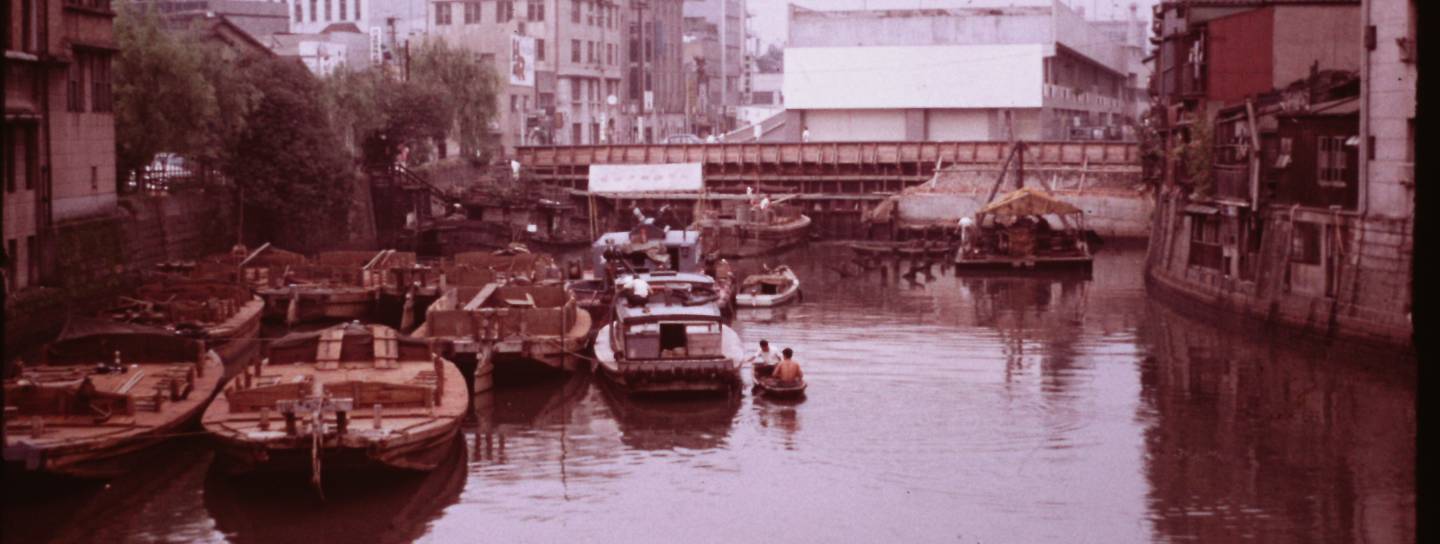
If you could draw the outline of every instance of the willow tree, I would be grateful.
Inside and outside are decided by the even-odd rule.
[[[451,123],[450,127],[459,143],[461,156],[474,159],[480,156],[481,151],[495,144],[489,128],[496,115],[499,83],[492,64],[482,61],[475,53],[452,47],[442,40],[429,40],[423,44],[412,57],[410,81],[423,87],[441,91],[444,96]]]

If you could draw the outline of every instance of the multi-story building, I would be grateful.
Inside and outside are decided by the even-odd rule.
[[[745,55],[747,7],[745,0],[685,0],[683,10],[685,39],[684,56],[688,89],[694,94],[690,97],[692,130],[697,133],[704,132],[722,134],[734,129],[738,124],[736,107],[740,105],[745,74]]]
[[[687,133],[684,62],[683,0],[630,0],[626,24],[629,35],[626,56],[626,93],[622,98],[633,131],[620,141],[657,142],[672,134]]]
[[[1139,17],[1137,4],[1131,3],[1129,18],[1122,20],[1089,21],[1090,23],[1107,37],[1121,46],[1122,61],[1126,78],[1121,97],[1124,105],[1122,110],[1124,139],[1131,140],[1136,138],[1135,129],[1148,110],[1149,104],[1148,83],[1150,79],[1150,65],[1146,60],[1150,53],[1147,25]]]
[[[3,232],[7,289],[14,290],[48,282],[54,271],[54,249],[51,240],[57,227],[114,214],[117,201],[114,118],[112,111],[111,60],[116,51],[113,35],[114,12],[109,0],[15,0],[7,3],[9,27],[5,45],[4,200]]]
[[[138,0],[138,2],[147,4],[170,20],[190,20],[222,17],[231,24],[241,29],[256,39],[263,41],[270,35],[290,32],[290,17],[286,0]]]
[[[360,46],[355,37],[342,35],[351,29],[350,25],[364,35],[368,46],[364,55],[371,63],[398,62],[407,42],[419,39],[430,29],[434,16],[433,0],[284,0],[289,17],[289,33],[311,37],[284,39],[279,45],[299,52],[299,42],[314,42],[304,48],[306,52],[323,50],[332,51],[346,59],[362,56],[352,51]],[[448,5],[453,2],[439,2]]]
[[[1414,209],[1414,156],[1416,0],[1193,0],[1162,2],[1155,10],[1154,29],[1159,46],[1151,88],[1157,111],[1151,116],[1158,134],[1152,145],[1164,155],[1151,176],[1159,186],[1146,275],[1155,291],[1327,340],[1346,339],[1413,350],[1411,313]]]
[[[1121,46],[1069,8],[1055,0],[933,0],[916,9],[823,11],[790,6],[789,43],[784,56],[784,90],[787,112],[785,131],[795,141],[808,128],[813,140],[899,140],[1120,139],[1125,118],[1124,91],[1128,78]]]
[[[554,68],[557,55],[557,44],[554,38],[556,21],[555,0],[522,2],[503,0],[486,2],[432,2],[430,36],[476,54],[496,71],[497,90],[496,119],[492,128],[504,150],[528,143],[548,142],[553,138],[552,124],[539,119],[554,102],[555,90]]]

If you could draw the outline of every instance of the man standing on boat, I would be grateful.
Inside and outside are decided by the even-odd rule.
[[[794,353],[792,349],[787,347],[782,352],[782,359],[776,366],[772,374],[775,379],[783,383],[792,383],[797,382],[803,378],[803,373],[797,362],[792,358]]]

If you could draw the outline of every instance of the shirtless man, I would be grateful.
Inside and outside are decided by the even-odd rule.
[[[782,352],[782,360],[778,363],[773,372],[772,377],[781,382],[796,382],[803,378],[803,373],[800,367],[796,361],[792,359],[794,353],[791,348],[785,348]]]

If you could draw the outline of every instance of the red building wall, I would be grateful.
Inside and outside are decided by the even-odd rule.
[[[1207,39],[1208,73],[1207,97],[1211,100],[1223,101],[1228,105],[1242,101],[1248,95],[1270,91],[1277,83],[1272,81],[1274,72],[1274,8],[1262,8],[1216,19],[1209,22]]]

